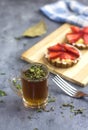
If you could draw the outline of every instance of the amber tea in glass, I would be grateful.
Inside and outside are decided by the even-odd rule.
[[[37,108],[39,108],[46,105],[47,104],[48,94],[48,80],[47,82],[48,76],[49,74],[48,69],[45,65],[38,63],[34,63],[32,64],[31,64],[25,67],[24,68],[21,73],[22,88],[23,94],[23,102],[26,107]]]

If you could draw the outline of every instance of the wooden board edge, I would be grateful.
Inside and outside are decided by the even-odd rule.
[[[70,78],[69,79],[69,81],[68,79],[65,75],[63,75],[60,73],[58,73],[58,75],[60,75],[63,79],[71,82],[72,83],[73,83],[76,85],[80,85],[80,87],[84,87],[87,86],[88,83],[81,83]],[[57,72],[50,70],[50,73],[57,75],[57,73]],[[74,82],[74,81],[75,81],[76,82]]]

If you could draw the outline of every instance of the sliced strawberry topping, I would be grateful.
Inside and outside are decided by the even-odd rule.
[[[83,28],[80,28],[76,26],[72,26],[70,27],[72,31],[71,33],[67,33],[66,37],[68,42],[71,44],[72,44],[78,41],[80,38],[83,39],[84,42],[82,43],[85,44],[86,47],[88,44],[88,26]]]
[[[85,27],[81,30],[85,33],[88,33],[88,27]]]
[[[84,43],[88,45],[88,34],[84,34],[83,39],[84,37]]]
[[[63,59],[69,59],[73,60],[77,58],[73,55],[69,53],[65,52],[63,52],[60,56],[61,61]]]
[[[49,55],[50,60],[51,59],[55,59],[59,57],[59,55],[63,52],[50,52]]]
[[[50,51],[64,51],[61,44],[58,43],[58,44],[52,46],[47,49]]]
[[[68,33],[66,36],[68,41],[70,42],[68,43],[74,43],[75,42],[80,38],[81,34],[82,33]]]
[[[60,58],[61,60],[64,59],[68,59],[73,60],[79,57],[80,57],[80,53],[79,52],[76,48],[71,45],[69,45],[65,43],[61,44],[57,44],[48,48],[48,58],[53,59]],[[60,48],[61,46],[60,50],[56,51],[56,47],[57,49],[59,45]]]
[[[71,26],[71,29],[73,33],[77,33],[80,32],[80,28],[76,26]]]
[[[64,44],[64,46],[67,52],[68,51],[70,53],[71,53],[78,57],[80,56],[80,54],[78,50],[75,50],[77,49],[67,44]]]

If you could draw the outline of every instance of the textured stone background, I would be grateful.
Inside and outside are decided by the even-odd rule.
[[[20,57],[23,52],[32,46],[52,32],[56,29],[62,24],[58,23],[55,23],[51,21],[44,16],[39,12],[39,8],[44,5],[50,3],[57,1],[55,0],[24,0],[0,0],[0,83],[0,89],[4,90],[7,94],[8,95],[4,97],[0,97],[0,100],[3,100],[4,102],[0,104],[0,130],[35,130],[35,128],[37,128],[36,130],[69,130],[67,129],[74,130],[88,130],[88,98],[82,99],[74,99],[69,97],[64,94],[63,93],[49,78],[49,93],[51,96],[56,98],[56,101],[52,103],[48,104],[47,109],[51,108],[49,107],[55,107],[54,111],[46,112],[40,112],[40,113],[35,110],[27,109],[25,109],[20,98],[17,96],[15,94],[10,88],[10,84],[9,84],[8,80],[11,76],[12,75],[19,75],[20,70],[23,66],[27,64],[26,62],[21,60]],[[25,29],[35,24],[41,20],[42,18],[46,23],[48,27],[47,33],[40,37],[26,39],[26,38],[23,39],[18,41],[14,38],[20,36]],[[81,114],[74,116],[74,114],[70,112],[70,108],[60,108],[60,105],[61,107],[63,103],[71,103],[72,101],[75,108],[76,109],[83,108],[85,109],[83,114]],[[88,1],[87,0],[81,1],[83,0],[78,0],[88,5]],[[88,86],[84,88],[82,88],[83,90],[88,92]],[[79,88],[80,90],[80,87],[73,84],[74,86]],[[3,76],[1,73],[5,73]]]

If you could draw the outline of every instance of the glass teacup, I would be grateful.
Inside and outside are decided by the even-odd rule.
[[[48,96],[48,80],[49,72],[47,66],[43,64],[39,63],[32,63],[24,67],[21,71],[21,78],[20,80],[22,88],[20,92],[22,93],[18,95],[21,95],[23,102],[23,103],[25,107],[34,108],[39,108],[43,107],[47,104]],[[16,93],[19,91],[18,89]]]
[[[23,98],[23,102],[26,107],[30,107],[34,108],[41,107],[45,105],[46,105],[48,96],[48,88],[47,79],[49,74],[48,69],[45,65],[38,63],[34,63],[32,64],[31,64],[23,68],[21,72],[21,78],[22,86]]]

